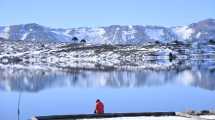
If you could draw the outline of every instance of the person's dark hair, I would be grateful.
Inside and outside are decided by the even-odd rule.
[[[101,101],[98,99],[97,98],[96,103]]]

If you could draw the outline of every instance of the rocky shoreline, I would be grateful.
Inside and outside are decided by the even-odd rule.
[[[0,49],[0,64],[12,64],[29,65],[33,64],[36,65],[51,66],[61,68],[72,68],[95,69],[99,69],[132,68],[142,68],[147,69],[154,68],[152,69],[161,68],[168,68],[178,64],[182,61],[187,60],[215,60],[214,46],[210,46],[206,48],[202,47],[201,49],[193,49],[190,44],[176,43],[170,43],[166,44],[158,43],[148,43],[140,45],[105,45],[78,44],[64,43],[36,43],[20,41],[4,41],[0,41],[1,44]],[[210,48],[209,52],[207,50]]]
[[[59,119],[63,120],[82,119],[86,119],[90,120],[97,119],[103,119],[107,120],[111,119],[116,120],[121,119],[125,120],[130,119],[140,120],[145,119],[157,120],[157,119],[161,120],[165,119],[167,120],[171,119],[184,120],[210,120],[215,118],[215,111],[203,110],[201,111],[197,111],[179,112],[153,112],[135,113],[108,113],[96,115],[97,114],[86,114],[68,115],[58,115],[44,116],[40,116],[32,117],[32,119],[30,120],[55,120]]]

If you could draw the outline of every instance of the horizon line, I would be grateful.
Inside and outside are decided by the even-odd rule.
[[[71,27],[56,27],[42,24],[35,22],[22,23],[18,24],[2,25],[0,25],[0,27],[5,27],[14,26],[23,25],[34,24],[48,28],[57,29],[65,29],[80,28],[97,28],[102,27],[117,26],[147,26],[145,27],[149,26],[160,27],[165,27],[169,28],[173,27],[186,26],[191,24],[196,23],[203,21],[210,20],[215,20],[215,18],[207,18],[203,19],[200,20],[196,21],[195,21],[189,24],[185,25],[174,25],[172,26],[158,25],[153,24],[155,25],[150,24],[152,25],[147,24],[149,25],[139,24],[115,24],[105,25],[91,26],[87,26]]]

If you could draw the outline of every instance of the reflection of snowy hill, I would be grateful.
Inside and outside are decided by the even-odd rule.
[[[36,92],[41,90],[50,88],[55,87],[89,87],[89,88],[94,87],[131,87],[131,88],[148,86],[149,87],[158,86],[168,84],[177,84],[181,85],[198,87],[210,90],[215,90],[215,80],[214,82],[215,75],[214,71],[215,67],[215,63],[209,61],[199,62],[195,61],[197,62],[193,62],[181,63],[176,65],[171,69],[156,70],[150,69],[144,69],[122,70],[113,70],[105,71],[89,70],[71,69],[67,69],[61,70],[54,68],[44,68],[32,66],[30,67],[16,66],[7,66],[3,65],[0,69],[0,87],[2,90],[13,91],[17,91]]]

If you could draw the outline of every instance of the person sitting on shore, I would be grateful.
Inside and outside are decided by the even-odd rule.
[[[99,114],[103,114],[104,112],[104,105],[98,98],[96,101],[96,107],[94,113]]]

